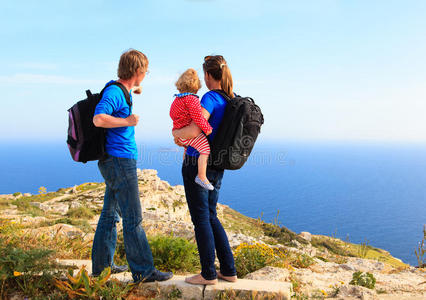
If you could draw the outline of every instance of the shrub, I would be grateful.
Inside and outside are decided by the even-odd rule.
[[[302,253],[304,254],[299,254],[297,255],[295,260],[292,262],[291,263],[292,266],[298,268],[307,268],[311,265],[314,264],[314,259],[310,256],[306,254]]]
[[[353,277],[351,281],[349,282],[351,283],[349,284],[362,286],[367,288],[372,289],[375,287],[376,280],[373,275],[373,274],[366,272],[368,273],[363,273],[360,271],[357,272],[353,273]]]
[[[357,253],[359,257],[364,258],[366,258],[369,251],[370,246],[368,245],[370,241],[366,240],[365,241],[361,243],[358,247]]]
[[[71,209],[67,212],[67,216],[71,218],[86,219],[91,219],[95,215],[93,211],[89,208],[85,206],[79,206],[81,207]]]
[[[51,290],[53,275],[60,272],[61,268],[52,259],[52,255],[53,251],[42,249],[33,249],[25,250],[8,245],[0,247],[0,277],[1,287],[0,296],[3,300],[7,296],[3,291],[14,292],[21,292],[28,296],[34,297]]]
[[[423,232],[423,238],[418,247],[415,251],[415,253],[418,263],[418,267],[421,268],[425,268],[426,266],[426,244],[425,246],[426,238],[426,225],[424,225]]]
[[[170,236],[158,236],[150,238],[149,241],[154,260],[154,264],[159,270],[176,271],[183,271],[192,272],[199,267],[199,259],[196,245],[183,238],[181,238]]]
[[[0,243],[4,245],[8,245],[12,247],[19,248],[25,250],[29,250],[37,248],[46,248],[56,250],[52,254],[55,258],[90,259],[91,247],[92,240],[85,240],[84,236],[80,237],[70,238],[57,233],[53,236],[46,234],[35,234],[31,231],[26,230],[23,225],[12,221],[4,220],[0,219]]]
[[[339,243],[339,241],[331,238],[325,237],[312,237],[311,243],[313,247],[320,248],[324,248],[331,252],[332,253],[342,256],[355,256],[349,252],[344,246]]]
[[[55,286],[63,292],[65,292],[70,299],[78,298],[101,299],[123,299],[130,291],[136,285],[134,284],[125,285],[117,280],[108,281],[111,275],[111,269],[109,268],[104,269],[102,273],[97,277],[89,277],[88,273],[84,265],[74,277],[73,275],[73,271],[69,269],[67,276],[68,280],[66,281],[55,279]]]
[[[271,237],[275,238],[278,242],[284,245],[292,245],[292,241],[295,240],[303,244],[307,244],[306,240],[298,236],[297,234],[283,226],[281,228],[280,226],[268,223],[262,223],[262,228],[264,232],[265,235]]]
[[[237,275],[241,278],[248,274],[260,269],[268,265],[270,265],[276,262],[276,257],[273,249],[267,245],[258,243],[252,244],[242,243],[236,248],[234,256],[235,258],[235,263],[237,271]]]

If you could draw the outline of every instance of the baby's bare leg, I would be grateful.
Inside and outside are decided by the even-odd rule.
[[[208,160],[209,155],[204,154],[200,154],[199,158],[198,159],[198,177],[204,181],[207,180],[206,173],[207,166]]]

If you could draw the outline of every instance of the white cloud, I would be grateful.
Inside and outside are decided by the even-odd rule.
[[[30,69],[45,70],[53,70],[58,68],[58,66],[57,64],[49,63],[31,62],[23,62],[19,63],[16,63],[14,66],[18,68]]]
[[[39,84],[69,85],[92,84],[101,84],[104,82],[101,80],[90,79],[80,78],[75,78],[58,75],[33,74],[30,73],[24,73],[20,74],[16,74],[8,76],[9,75],[0,75],[0,85],[5,84],[9,85],[12,84],[22,85]]]

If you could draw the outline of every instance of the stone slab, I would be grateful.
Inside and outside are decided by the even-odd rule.
[[[277,294],[276,299],[286,300],[290,300],[291,292],[290,293],[291,283],[286,282],[268,281],[241,279],[234,283],[219,280],[218,284],[210,286],[198,285],[189,284],[185,282],[185,278],[192,275],[183,276],[179,275],[174,275],[172,279],[163,282],[143,283],[140,284],[140,288],[144,290],[149,290],[154,292],[161,291],[161,295],[167,299],[168,295],[174,295],[179,294],[183,300],[202,299],[214,299],[216,295],[222,291],[233,290],[231,293],[242,295],[254,295]],[[59,263],[80,268],[85,265],[90,275],[92,265],[90,260],[63,260],[58,260]],[[122,282],[133,282],[130,271],[117,274],[113,274],[111,277],[119,280]]]
[[[203,299],[203,295],[205,287],[202,285],[195,285],[189,284],[184,281],[186,276],[174,275],[172,279],[163,282],[143,283],[141,284],[141,288],[145,290],[160,291],[162,297],[159,299],[167,299],[174,298],[170,295],[178,295],[181,297],[178,299],[190,300],[197,299],[195,300]]]
[[[276,294],[275,299],[280,300],[290,300],[291,296],[291,283],[286,282],[268,281],[252,280],[242,279],[238,279],[238,281],[234,283],[227,282],[219,279],[218,285],[214,285],[206,286],[204,293],[204,299],[214,299],[217,294],[222,291],[229,290],[233,290],[236,294],[241,295],[257,295]]]

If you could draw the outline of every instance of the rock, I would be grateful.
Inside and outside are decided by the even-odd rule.
[[[177,299],[170,295],[182,295],[178,299],[190,300],[195,299],[203,299],[204,285],[195,285],[189,284],[184,281],[185,276],[175,276],[171,279],[166,281],[161,282],[149,283],[143,283],[140,287],[144,290],[158,291],[159,288],[161,294],[164,298],[160,299]]]
[[[158,190],[161,191],[167,191],[170,187],[169,183],[166,181],[161,180],[158,184]]]
[[[385,269],[385,266],[383,262],[380,262],[375,260],[358,258],[354,258],[350,257],[346,263],[344,268],[358,271],[367,272],[377,271],[381,271]]]
[[[204,299],[216,299],[219,292],[233,289],[232,290],[236,293],[233,295],[238,295],[236,298],[232,296],[222,299],[283,299],[290,300],[291,296],[290,289],[291,291],[291,283],[287,282],[277,282],[254,280],[239,279],[236,283],[232,283],[220,280],[219,280],[218,284],[206,286],[204,293]],[[252,297],[255,292],[256,297]]]
[[[51,212],[56,213],[62,215],[66,215],[69,209],[69,205],[61,203],[56,203],[58,204],[55,204],[50,207],[50,211],[53,211]]]
[[[36,207],[44,211],[45,212],[49,211],[50,207],[47,205],[43,203],[37,202],[30,202],[29,204],[32,206]]]
[[[257,239],[253,237],[245,235],[241,233],[234,233],[228,230],[227,235],[228,235],[228,239],[231,247],[235,247],[241,244],[242,243],[253,243],[257,242]]]
[[[185,192],[184,187],[183,185],[176,185],[173,189],[176,194],[181,196],[185,196]]]
[[[350,297],[355,297],[359,299],[365,300],[369,300],[378,299],[377,295],[374,291],[364,287],[353,285],[344,285],[339,288],[339,291],[336,298],[340,299],[347,299]]]
[[[68,224],[56,224],[52,226],[47,228],[47,229],[50,233],[54,235],[57,234],[71,238],[80,237],[84,235],[84,232],[78,228]]]
[[[295,245],[294,246],[298,249],[303,249],[303,245],[299,242],[296,240],[292,240],[291,243]]]
[[[311,233],[307,232],[301,232],[299,235],[299,236],[308,241],[311,242],[312,238],[312,237]]]
[[[243,278],[246,279],[255,280],[270,281],[289,281],[290,273],[290,271],[286,269],[268,266],[263,268],[252,273],[248,274]]]
[[[26,197],[30,197],[33,195],[30,193],[24,193],[23,196]]]
[[[47,218],[45,217],[38,216],[34,217],[28,216],[24,216],[19,219],[19,223],[24,224],[30,224],[34,226],[37,224],[38,224],[47,220]]]
[[[69,206],[70,209],[73,209],[81,207],[82,205],[81,203],[76,201],[72,201]]]
[[[353,266],[349,264],[341,264],[338,266],[344,270],[351,271],[356,271],[356,268]]]

